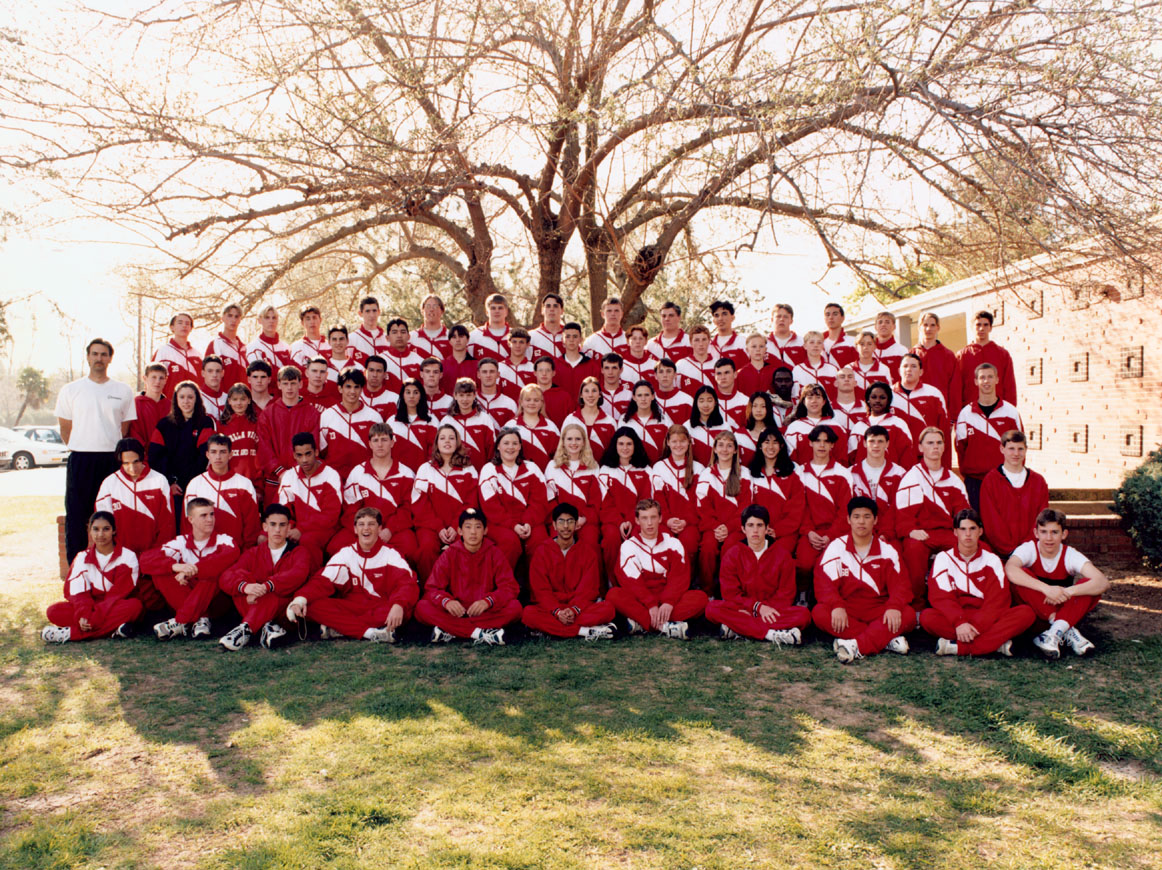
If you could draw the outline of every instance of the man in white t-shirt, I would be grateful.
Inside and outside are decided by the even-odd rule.
[[[96,337],[86,347],[90,375],[65,385],[58,394],[55,411],[63,440],[70,450],[66,476],[66,549],[69,562],[88,545],[86,526],[102,481],[118,469],[114,453],[117,441],[126,436],[131,422],[136,419],[134,393],[128,385],[108,378],[107,369],[113,355],[112,343]]]

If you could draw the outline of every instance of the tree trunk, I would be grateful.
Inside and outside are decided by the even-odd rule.
[[[28,397],[26,396],[14,421],[12,427],[18,426],[29,403]]]

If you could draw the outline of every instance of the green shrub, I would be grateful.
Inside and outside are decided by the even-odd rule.
[[[1123,524],[1131,538],[1143,553],[1147,561],[1154,567],[1162,566],[1162,448],[1149,453],[1143,464],[1127,474],[1121,486],[1114,494],[1114,508],[1123,517]]]

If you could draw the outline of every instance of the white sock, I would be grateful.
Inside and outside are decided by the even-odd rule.
[[[1059,637],[1064,635],[1071,627],[1068,622],[1062,619],[1056,619],[1050,626],[1050,632],[1058,635]]]

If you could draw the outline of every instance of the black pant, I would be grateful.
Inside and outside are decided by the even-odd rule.
[[[983,480],[983,478],[970,477],[966,475],[963,481],[967,494],[970,506],[979,513],[980,509],[980,496]]]
[[[76,554],[85,550],[88,545],[87,522],[93,511],[95,500],[102,482],[118,468],[114,452],[72,452],[68,455],[65,500],[66,524],[66,552],[70,566]]]

